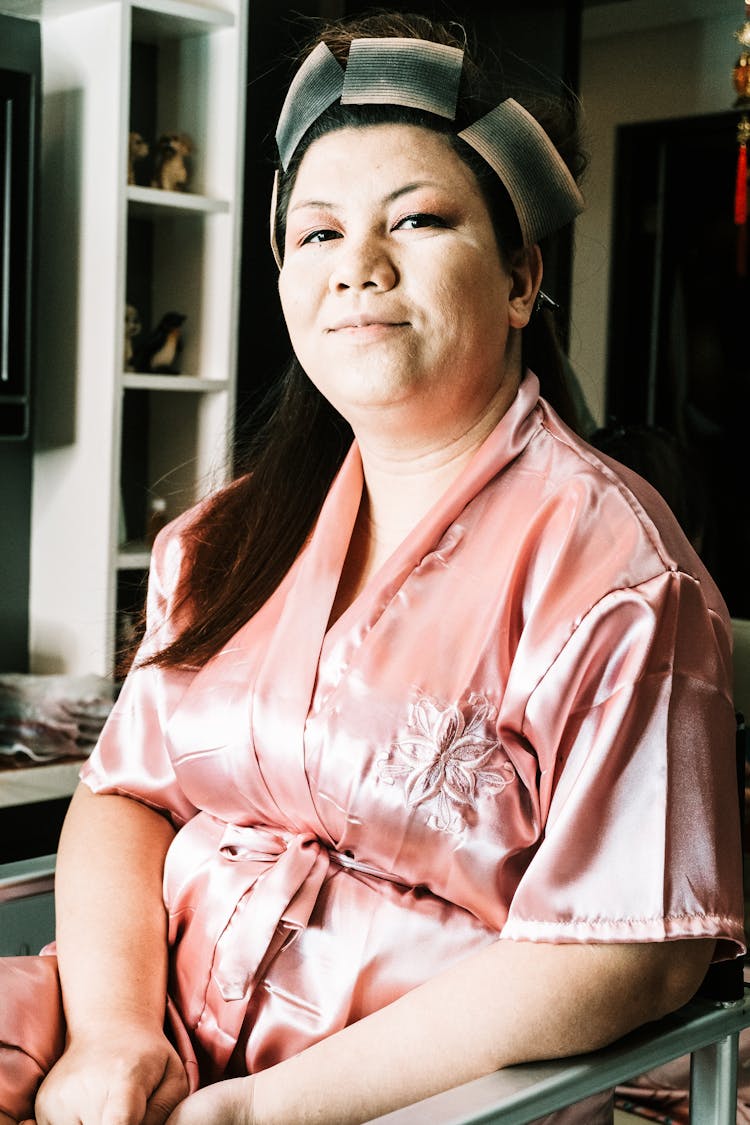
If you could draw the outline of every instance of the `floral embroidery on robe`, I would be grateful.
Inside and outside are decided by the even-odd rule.
[[[468,814],[476,814],[478,789],[501,793],[516,777],[511,763],[507,760],[491,769],[491,765],[501,749],[491,725],[497,716],[497,709],[486,699],[472,694],[463,708],[458,704],[444,706],[424,695],[409,707],[409,733],[393,745],[391,759],[379,759],[380,776],[389,784],[402,779],[407,802],[410,806],[425,804],[434,810],[428,818],[428,824],[442,831],[461,832],[466,822]]]

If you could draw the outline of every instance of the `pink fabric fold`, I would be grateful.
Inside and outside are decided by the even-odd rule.
[[[0,1110],[17,1120],[32,1116],[34,1096],[43,1078],[62,1051],[65,1033],[56,958],[52,956],[28,957],[0,958]]]

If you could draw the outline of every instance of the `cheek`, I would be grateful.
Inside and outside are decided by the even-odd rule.
[[[452,294],[452,299],[469,305],[477,295],[487,291],[490,271],[495,281],[495,272],[489,270],[485,255],[474,248],[472,252],[456,255],[452,259],[449,257],[440,264],[441,268],[434,275],[436,287],[448,294]]]
[[[280,301],[283,315],[290,336],[293,342],[297,334],[304,330],[306,317],[309,306],[309,301],[305,301],[301,298],[299,288],[294,285],[290,285],[288,279],[280,281],[279,288]]]
[[[290,282],[288,267],[284,266],[279,275],[278,286],[278,290],[281,306],[285,317],[287,317],[292,310],[294,302],[293,295],[294,289]]]
[[[293,263],[282,267],[279,277],[278,288],[282,310],[287,323],[294,322],[299,328],[314,322],[327,293],[328,277],[323,271],[300,267]]]
[[[465,265],[461,268],[452,270],[448,274],[444,273],[436,282],[432,291],[432,305],[442,332],[448,335],[459,335],[464,342],[468,326],[472,324],[483,325],[489,320],[495,307],[494,297],[484,282],[480,270],[476,270],[470,265]]]

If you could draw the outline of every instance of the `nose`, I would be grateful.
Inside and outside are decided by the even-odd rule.
[[[352,289],[390,290],[398,281],[398,271],[390,251],[383,239],[374,235],[354,236],[348,233],[336,254],[329,282],[331,291],[343,291]]]

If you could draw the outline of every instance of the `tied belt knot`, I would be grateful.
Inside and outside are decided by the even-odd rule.
[[[219,844],[219,853],[245,890],[240,892],[234,913],[217,944],[213,975],[224,1001],[247,999],[262,968],[290,937],[307,926],[322,886],[332,864],[401,884],[399,879],[370,865],[359,862],[349,853],[338,852],[312,832],[297,833],[263,827],[227,825]]]
[[[238,1000],[248,997],[262,964],[281,947],[290,934],[306,927],[330,865],[330,852],[313,833],[292,833],[268,828],[228,825],[219,843],[219,854],[230,868],[228,874],[243,886],[234,912],[217,944],[213,976],[224,1000]],[[250,911],[252,918],[243,918]]]
[[[208,1073],[211,1082],[220,1079],[238,1042],[250,1002],[269,965],[285,944],[308,925],[331,865],[404,885],[402,880],[338,851],[310,830],[292,831],[268,827],[229,825],[204,812],[193,817],[177,833],[165,865],[165,901],[169,907],[173,987],[189,1026],[212,1060]]]

